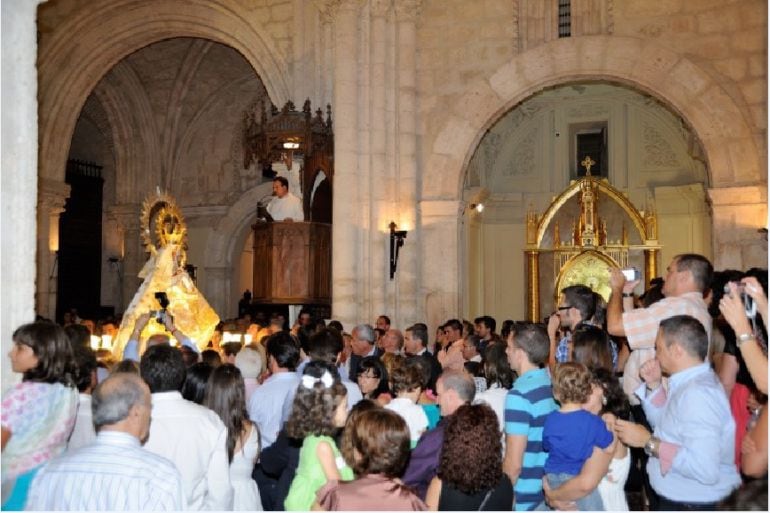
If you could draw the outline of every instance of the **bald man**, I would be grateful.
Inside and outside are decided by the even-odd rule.
[[[145,450],[141,444],[148,437],[152,405],[149,387],[136,375],[118,372],[96,387],[92,395],[92,417],[97,436],[93,443],[53,460],[39,472],[32,485],[26,508],[34,510],[122,510],[151,511],[180,510],[184,508],[181,474],[169,460]]]

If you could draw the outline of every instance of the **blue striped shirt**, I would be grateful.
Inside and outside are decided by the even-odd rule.
[[[520,474],[514,486],[515,511],[531,511],[544,500],[542,481],[547,454],[544,450],[542,442],[543,427],[547,416],[558,407],[552,397],[551,379],[546,369],[535,369],[527,372],[518,378],[506,396],[505,411],[505,431],[507,435],[527,436],[527,441]]]

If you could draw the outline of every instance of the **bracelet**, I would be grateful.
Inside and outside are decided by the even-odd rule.
[[[751,340],[756,340],[755,334],[751,333],[742,333],[736,337],[736,344],[739,348],[745,343]]]
[[[623,292],[622,295],[623,298],[634,297],[634,293],[633,292],[627,293]]]

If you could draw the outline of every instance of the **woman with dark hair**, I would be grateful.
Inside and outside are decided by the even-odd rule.
[[[216,412],[227,428],[227,448],[230,465],[230,479],[233,489],[233,511],[248,511],[263,510],[256,483],[252,478],[252,473],[260,448],[259,432],[255,424],[248,420],[245,398],[245,386],[240,370],[232,364],[224,364],[211,371],[203,405]]]
[[[514,381],[514,373],[511,368],[506,355],[506,346],[502,344],[491,344],[487,349],[483,363],[483,374],[486,381],[487,388],[483,392],[475,394],[475,403],[486,403],[492,408],[496,415],[498,420],[498,426],[501,433],[504,431],[504,413],[506,396]]]
[[[9,354],[13,371],[23,374],[22,382],[16,385],[4,395],[1,412],[2,440],[2,510],[23,510],[29,487],[37,471],[50,460],[63,452],[74,425],[79,400],[76,385],[77,369],[71,344],[63,328],[49,322],[37,322],[19,327],[12,335],[13,346]]]
[[[446,422],[445,432],[437,475],[431,482],[426,495],[426,502],[431,510],[451,510],[510,511],[513,500],[513,488],[510,480],[502,469],[502,455],[501,440],[496,415],[487,404],[462,405]]]
[[[601,368],[610,371],[614,369],[613,357],[608,334],[601,328],[587,324],[580,324],[574,331],[572,337],[573,348],[571,361],[583,364],[591,371]]]
[[[403,472],[409,459],[410,436],[409,429],[402,417],[392,411],[367,405],[363,411],[355,411],[365,400],[357,404],[346,425],[343,436],[342,450],[345,460],[353,470],[357,479],[353,481],[328,483],[318,491],[315,507],[328,511],[355,510],[425,511],[428,506],[400,481],[399,477]]]
[[[358,366],[356,379],[364,399],[370,399],[375,401],[382,406],[389,403],[392,398],[389,387],[389,377],[385,367],[378,357],[370,356],[362,359]]]
[[[199,362],[192,365],[187,369],[183,386],[181,392],[184,399],[191,401],[197,404],[203,404],[209,379],[214,369],[209,363],[203,362]]]

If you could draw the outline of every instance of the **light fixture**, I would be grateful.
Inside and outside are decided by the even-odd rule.
[[[483,203],[477,203],[475,204],[471,204],[470,207],[471,209],[475,209],[478,213],[482,213],[485,207]]]
[[[295,150],[299,148],[299,142],[291,141],[287,141],[283,142],[283,148],[286,149],[291,150]]]
[[[389,225],[390,231],[390,279],[393,280],[397,266],[399,251],[404,244],[404,240],[407,236],[407,230],[396,230],[397,226],[392,220]]]

